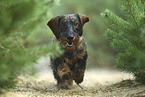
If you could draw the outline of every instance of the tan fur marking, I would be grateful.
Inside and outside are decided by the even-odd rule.
[[[58,70],[58,74],[60,77],[61,79],[63,75],[69,72],[71,73],[71,71],[68,65],[66,64],[62,65],[59,65],[57,69]]]

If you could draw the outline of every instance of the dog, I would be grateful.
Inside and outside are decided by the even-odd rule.
[[[79,14],[69,14],[67,15],[59,15],[49,20],[47,24],[54,34],[53,41],[57,41],[61,44],[60,45],[64,51],[63,55],[62,55],[58,57],[51,58],[51,69],[52,67],[54,77],[57,81],[57,86],[62,89],[70,89],[73,85],[73,80],[79,85],[83,80],[86,67],[86,61],[88,56],[86,47],[86,43],[83,36],[83,25],[87,22],[89,21],[89,17],[85,15]]]

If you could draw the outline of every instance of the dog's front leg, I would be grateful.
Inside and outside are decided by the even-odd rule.
[[[85,56],[86,58],[80,59],[79,58],[77,62],[74,66],[73,73],[73,80],[78,84],[79,84],[83,81],[85,69],[86,69],[86,63],[87,56]]]
[[[69,67],[65,62],[64,64],[60,64],[57,68],[57,71],[60,78],[57,83],[59,88],[64,89],[70,89],[71,88],[73,84],[72,73]]]

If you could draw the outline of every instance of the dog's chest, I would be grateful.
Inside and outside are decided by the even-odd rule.
[[[85,56],[86,52],[85,50],[79,50],[77,51],[76,49],[76,51],[69,53],[64,53],[64,56],[63,54],[62,58],[64,61],[64,63],[69,64],[71,65],[72,63],[72,65],[76,63],[78,63],[76,62],[80,59],[83,59],[83,56]]]

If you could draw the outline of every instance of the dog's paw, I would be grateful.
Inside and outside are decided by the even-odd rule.
[[[68,89],[66,90],[71,89],[67,86],[61,86],[60,89]]]
[[[67,80],[62,80],[58,81],[57,86],[58,84],[58,88],[63,89],[71,89],[73,84],[73,79],[71,78]],[[68,75],[67,74],[67,76],[68,76]]]
[[[79,70],[76,71],[76,69],[73,73],[73,80],[78,84],[82,82],[84,77],[84,70],[79,69]]]

